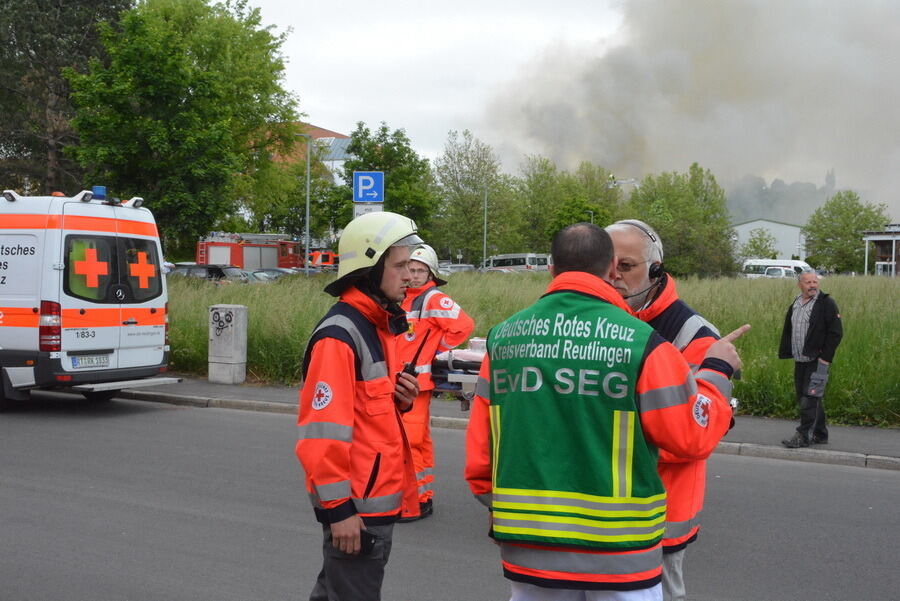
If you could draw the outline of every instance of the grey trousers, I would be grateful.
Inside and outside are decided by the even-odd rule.
[[[389,558],[392,542],[392,533],[394,524],[365,526],[367,530],[375,534],[379,538],[371,555],[348,555],[333,546],[331,529],[327,525],[324,529],[323,544],[323,565],[309,599],[313,601],[380,601],[384,570]]]
[[[664,601],[685,601],[686,595],[683,574],[683,561],[686,549],[687,548],[683,548],[675,553],[663,553],[663,560],[662,583]]]

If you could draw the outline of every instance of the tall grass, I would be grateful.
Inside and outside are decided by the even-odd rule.
[[[215,285],[173,277],[169,282],[172,356],[172,369],[201,374],[207,369],[208,307],[214,304],[241,304],[249,307],[248,373],[257,380],[276,383],[298,383],[303,353],[311,330],[335,300],[321,290],[330,279],[324,276],[285,278],[269,285]],[[822,289],[834,297],[843,315],[844,336],[832,366],[826,401],[828,415],[839,423],[900,426],[900,281],[886,278],[862,277],[830,277],[821,279]],[[742,380],[736,382],[734,395],[740,399],[742,413],[789,418],[798,416],[793,393],[793,361],[776,359],[784,314],[798,291],[792,280],[692,279],[677,282],[680,296],[725,333],[747,322],[753,328],[737,342],[744,363]],[[550,278],[548,274],[455,273],[444,288],[476,321],[475,336],[485,336],[490,327],[536,300],[545,290]]]

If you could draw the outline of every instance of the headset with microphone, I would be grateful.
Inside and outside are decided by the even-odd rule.
[[[623,224],[630,225],[638,229],[648,237],[656,249],[659,255],[660,261],[651,264],[648,273],[649,279],[654,281],[648,287],[638,292],[628,295],[623,296],[624,299],[635,297],[645,293],[657,286],[662,282],[661,278],[665,273],[662,261],[663,257],[663,251],[656,235],[642,223],[636,220],[622,220],[613,224]]]

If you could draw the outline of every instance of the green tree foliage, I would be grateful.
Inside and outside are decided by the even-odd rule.
[[[385,196],[384,209],[412,218],[427,236],[429,222],[436,206],[431,184],[431,170],[428,160],[420,157],[412,150],[410,141],[403,128],[391,132],[384,121],[374,133],[363,122],[359,122],[346,151],[354,157],[344,163],[344,176],[347,198],[352,201],[352,180],[354,171],[383,171],[385,175]]]
[[[583,221],[589,215],[585,212],[586,202],[584,198],[571,199],[570,204],[563,206],[564,193],[559,184],[559,172],[556,165],[548,158],[536,155],[527,157],[521,168],[521,177],[519,181],[519,205],[524,227],[522,233],[524,248],[519,250],[525,252],[548,252],[551,239],[557,228],[556,213],[561,210],[567,213],[578,214],[577,221]]]
[[[434,178],[438,205],[434,218],[433,237],[429,240],[440,256],[456,260],[458,254],[462,254],[462,262],[481,263],[484,245],[485,202],[487,204],[487,241],[489,252],[503,252],[518,243],[517,212],[513,210],[514,187],[510,177],[500,174],[500,162],[490,146],[475,138],[467,129],[461,135],[455,131],[450,132],[442,155],[435,161]]]
[[[71,104],[69,84],[63,76],[63,68],[85,69],[90,59],[102,56],[98,25],[102,22],[116,22],[120,13],[133,5],[132,0],[82,0],[75,2],[36,0],[0,0],[0,140],[0,181],[27,193],[48,193],[57,190],[73,194],[84,185],[82,169],[63,152],[64,147],[76,142],[77,138],[70,124],[74,111]]]
[[[776,259],[775,238],[766,228],[759,227],[750,231],[750,235],[747,242],[740,248],[740,256],[745,259],[754,258],[760,259],[769,258]]]
[[[823,266],[839,272],[852,271],[860,272],[864,269],[865,249],[862,239],[862,231],[882,229],[889,221],[885,205],[877,205],[862,202],[854,191],[841,191],[832,196],[826,203],[812,214],[802,231],[806,241],[806,253],[815,257],[816,266]]]
[[[686,174],[671,172],[647,176],[633,192],[624,212],[626,217],[644,220],[657,230],[664,245],[666,269],[676,275],[696,274],[707,276],[731,273],[736,269],[734,233],[730,226],[724,191],[719,186],[711,172],[694,163]]]
[[[93,181],[106,183],[114,195],[125,197],[133,194],[143,196],[158,219],[169,253],[187,249],[221,217],[234,213],[238,174],[265,173],[273,152],[283,154],[294,144],[295,99],[280,86],[284,67],[281,50],[284,38],[261,26],[259,9],[248,9],[245,0],[212,5],[205,0],[145,0],[134,9],[123,14],[118,31],[109,26],[101,26],[101,38],[109,59],[91,61],[87,73],[68,72],[78,113],[73,123],[81,138],[81,146],[75,149],[78,160],[89,169]]]
[[[602,227],[612,222],[621,198],[621,189],[611,182],[612,175],[603,168],[584,161],[574,173],[559,172],[557,176],[556,191],[552,196],[556,205],[547,233],[550,238],[562,228],[577,222],[592,222]]]

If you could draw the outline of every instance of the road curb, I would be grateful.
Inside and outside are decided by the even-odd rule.
[[[808,448],[790,449],[779,446],[750,443],[741,443],[721,441],[714,452],[718,454],[736,455],[774,459],[892,470],[900,471],[900,457],[894,457]],[[226,399],[174,394],[133,389],[120,391],[119,397],[127,399],[194,407],[207,407],[281,414],[296,414],[296,404],[253,400]],[[432,427],[459,430],[466,430],[468,418],[434,416],[430,419]]]

